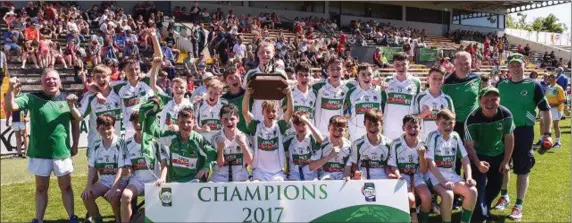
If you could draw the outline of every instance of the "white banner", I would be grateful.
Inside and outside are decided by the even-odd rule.
[[[146,222],[410,222],[409,207],[406,184],[404,180],[366,180],[352,181],[302,181],[223,183],[170,183],[160,187],[150,184],[145,184],[145,208]]]
[[[5,123],[7,119],[1,119],[0,124],[2,131],[0,131],[0,154],[3,155],[16,154],[16,137],[14,132],[11,127],[6,127]],[[87,137],[89,129],[89,121],[88,123],[89,116],[81,122],[80,127],[80,134],[78,147],[82,148],[87,146]],[[27,124],[27,133],[30,134],[30,121]],[[31,134],[30,137],[34,137]],[[71,131],[70,134],[71,137]]]

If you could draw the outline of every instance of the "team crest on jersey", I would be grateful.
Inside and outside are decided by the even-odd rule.
[[[503,126],[502,123],[498,123],[497,130],[502,130]]]
[[[369,96],[364,96],[364,100],[367,101],[369,101]]]
[[[377,96],[373,96],[373,100],[376,101],[377,101]]]
[[[528,92],[527,90],[523,90],[519,93],[523,96],[525,96],[529,93]]]

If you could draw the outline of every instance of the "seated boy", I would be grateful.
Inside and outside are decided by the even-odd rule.
[[[214,173],[211,179],[214,182],[236,182],[247,181],[249,177],[247,166],[252,164],[253,156],[248,146],[248,142],[245,134],[238,130],[237,126],[240,119],[238,109],[234,104],[227,104],[222,107],[219,114],[222,126],[222,130],[221,130],[213,136],[213,143],[216,147],[217,153],[216,165],[214,169]]]
[[[114,115],[108,114],[104,114],[97,117],[96,122],[97,126],[97,130],[100,135],[100,139],[95,141],[90,149],[91,153],[88,162],[89,167],[87,184],[81,196],[84,204],[90,216],[93,217],[96,223],[104,222],[95,201],[98,197],[102,196],[110,203],[117,222],[120,221],[120,202],[121,194],[127,183],[127,179],[122,179],[123,168],[125,160],[124,151],[124,142],[121,138],[114,134],[116,121]],[[99,176],[97,182],[93,183],[97,174]]]
[[[310,163],[311,157],[322,142],[323,138],[317,128],[310,121],[308,112],[304,111],[295,111],[292,117],[293,129],[295,130],[295,134],[288,135],[284,140],[284,148],[289,154],[289,172],[288,176],[289,180],[303,181],[306,180],[313,180],[318,177],[316,171],[310,171],[308,164]]]
[[[451,215],[454,195],[457,194],[463,197],[463,208],[461,216],[461,222],[471,222],[472,212],[475,206],[477,195],[476,182],[472,179],[470,162],[462,140],[458,134],[453,131],[455,123],[455,114],[447,109],[443,109],[437,114],[436,121],[438,129],[428,134],[427,143],[428,147],[425,156],[430,173],[428,177],[434,189],[441,198],[440,212],[443,222],[451,222]],[[455,172],[455,166],[457,159],[461,157],[465,176],[465,180]]]
[[[379,109],[371,109],[364,113],[364,123],[366,134],[353,142],[351,149],[351,155],[346,165],[345,170],[344,177],[348,179],[352,178],[351,169],[352,171],[352,166],[357,165],[357,170],[361,171],[363,177],[355,180],[368,179],[387,179],[389,170],[387,166],[387,162],[390,155],[391,140],[381,134],[383,122],[383,115]]]
[[[311,171],[316,171],[321,168],[320,174],[322,180],[342,180],[344,175],[344,168],[350,156],[351,150],[351,143],[348,139],[344,138],[344,134],[347,128],[348,120],[344,117],[340,115],[335,115],[330,118],[328,126],[329,136],[328,138],[324,140],[318,149],[311,158],[311,161],[309,165]]]

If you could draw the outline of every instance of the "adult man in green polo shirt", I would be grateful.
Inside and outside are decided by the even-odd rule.
[[[501,80],[497,85],[502,100],[501,105],[505,106],[514,116],[514,122],[515,126],[514,135],[515,140],[514,151],[512,155],[513,165],[513,171],[517,176],[517,200],[510,216],[511,219],[522,219],[522,214],[523,202],[529,182],[528,176],[535,163],[532,146],[534,138],[534,127],[536,120],[536,108],[538,107],[544,120],[544,125],[540,127],[543,134],[543,138],[547,138],[551,137],[550,129],[551,119],[550,107],[547,101],[544,93],[539,83],[528,78],[524,77],[525,64],[523,60],[524,56],[520,54],[513,54],[508,57],[509,61],[508,68],[511,74],[511,79]],[[509,201],[506,189],[501,191],[502,193],[497,206],[508,206]],[[509,182],[507,177],[506,182]]]
[[[465,143],[466,149],[472,164],[472,174],[477,183],[478,196],[474,214],[477,219],[488,218],[490,215],[490,204],[500,191],[503,179],[503,174],[507,173],[509,169],[509,163],[512,154],[514,142],[513,132],[514,128],[513,117],[510,111],[506,108],[500,105],[499,91],[495,88],[484,88],[479,95],[479,107],[469,114],[465,123]]]
[[[35,195],[35,217],[32,222],[42,222],[44,217],[48,199],[48,192],[50,176],[53,171],[57,178],[62,195],[63,204],[70,218],[70,222],[78,222],[78,218],[74,214],[74,199],[71,181],[71,175],[73,168],[71,157],[77,154],[77,145],[79,137],[79,121],[81,121],[81,115],[75,106],[77,98],[74,94],[67,97],[63,92],[60,92],[61,82],[58,72],[49,68],[41,74],[42,92],[28,93],[15,98],[13,91],[17,82],[16,78],[11,78],[8,92],[5,94],[6,110],[10,112],[26,109],[30,110],[30,123],[31,127],[29,148],[27,154],[29,161],[28,171],[35,175],[36,190]],[[70,146],[69,131],[70,121],[72,125],[73,146]]]

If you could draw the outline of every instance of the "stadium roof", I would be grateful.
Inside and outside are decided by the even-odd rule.
[[[458,9],[477,12],[493,12],[499,14],[504,14],[520,12],[541,8],[560,4],[564,4],[570,2],[570,0],[564,1],[464,1],[460,2],[456,1],[444,1],[432,2],[436,5],[442,6],[446,6],[447,8]]]

